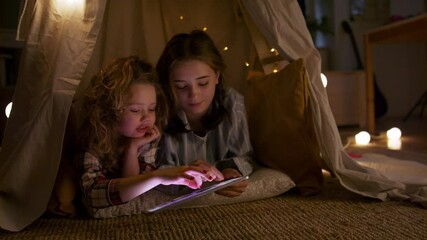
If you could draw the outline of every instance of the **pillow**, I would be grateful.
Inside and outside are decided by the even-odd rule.
[[[202,197],[193,200],[181,205],[174,207],[177,208],[186,208],[203,207],[244,202],[258,200],[277,196],[288,191],[296,185],[287,175],[280,171],[268,168],[260,167],[253,172],[249,179],[249,184],[245,192],[241,195],[237,197],[231,198],[212,193]],[[152,189],[139,197],[132,200],[127,203],[121,205],[109,207],[101,209],[91,209],[94,211],[89,211],[94,218],[105,218],[144,213],[144,210],[163,202],[170,200],[177,196],[168,195],[156,189]]]
[[[262,167],[263,168],[256,169],[250,176],[249,180],[249,184],[245,192],[241,195],[237,197],[233,198],[227,197],[213,193],[203,197],[195,199],[179,206],[179,208],[188,207],[200,207],[235,203],[251,201],[269,198],[272,197],[277,196],[286,192],[295,186],[295,183],[291,180],[289,176],[280,171],[274,169]]]
[[[319,192],[323,183],[323,177],[321,169],[321,164],[320,153],[312,122],[312,113],[310,105],[311,100],[308,87],[308,80],[303,59],[299,59],[287,65],[279,72],[270,74],[263,77],[249,80],[249,85],[245,97],[248,119],[249,130],[252,144],[254,149],[255,159],[266,166],[279,170],[287,174],[295,183],[301,194],[306,195],[313,194]]]

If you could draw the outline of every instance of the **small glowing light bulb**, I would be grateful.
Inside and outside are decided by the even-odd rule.
[[[326,88],[328,81],[327,82],[327,78],[322,72],[321,75],[321,80],[324,87],[325,88]]]
[[[226,47],[223,48],[223,51],[227,51],[228,49],[227,45]]]
[[[275,56],[276,54],[276,56],[280,54],[278,52],[275,48],[271,48],[270,51],[272,54],[273,52]]]
[[[274,65],[272,72],[275,73],[277,73],[279,70],[279,64],[277,61]]]
[[[12,102],[11,102],[6,106],[5,110],[5,114],[7,118],[9,118],[12,107]]]
[[[205,27],[204,26],[203,31],[207,31],[207,27]]]
[[[401,138],[401,134],[402,134],[400,129],[396,127],[392,127],[394,128],[389,129],[386,134],[388,139],[393,140],[399,140]]]
[[[179,19],[182,20],[184,19],[184,16],[180,16]]]
[[[369,133],[365,131],[363,131],[359,132],[359,133],[355,135],[355,140],[357,144],[361,145],[365,145],[369,144],[371,138]]]
[[[248,67],[251,65],[247,62],[245,62],[245,66]]]

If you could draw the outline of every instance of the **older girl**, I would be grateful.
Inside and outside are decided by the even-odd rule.
[[[223,81],[225,65],[221,55],[210,37],[204,31],[196,30],[188,34],[184,33],[175,35],[167,44],[158,62],[156,67],[162,87],[166,94],[168,102],[171,107],[171,114],[161,142],[162,151],[160,152],[158,160],[162,165],[179,166],[190,164],[203,168],[207,173],[210,179],[221,180],[250,174],[252,172],[251,157],[252,148],[250,142],[243,96],[234,90],[223,88]],[[239,196],[246,188],[249,182],[245,181],[219,191],[216,193],[231,197]]]

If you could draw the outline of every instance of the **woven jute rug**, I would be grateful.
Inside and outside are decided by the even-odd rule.
[[[335,178],[327,177],[323,191],[318,195],[307,197],[303,197],[291,191],[277,197],[250,202],[202,208],[171,210],[149,215],[144,214],[97,220],[88,218],[67,219],[42,217],[21,232],[11,233],[1,230],[0,239],[427,239],[427,209],[410,202],[396,201],[383,202],[358,195],[343,188]]]

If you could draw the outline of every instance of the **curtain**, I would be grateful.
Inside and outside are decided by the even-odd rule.
[[[25,39],[26,43],[23,53],[18,79],[13,100],[13,108],[6,127],[0,155],[0,226],[6,230],[19,231],[43,214],[46,208],[55,180],[60,161],[64,133],[68,115],[74,94],[91,56],[100,29],[106,0],[96,0],[82,1],[82,5],[73,5],[71,1],[49,1],[27,1],[20,21],[21,25],[18,38]]]

